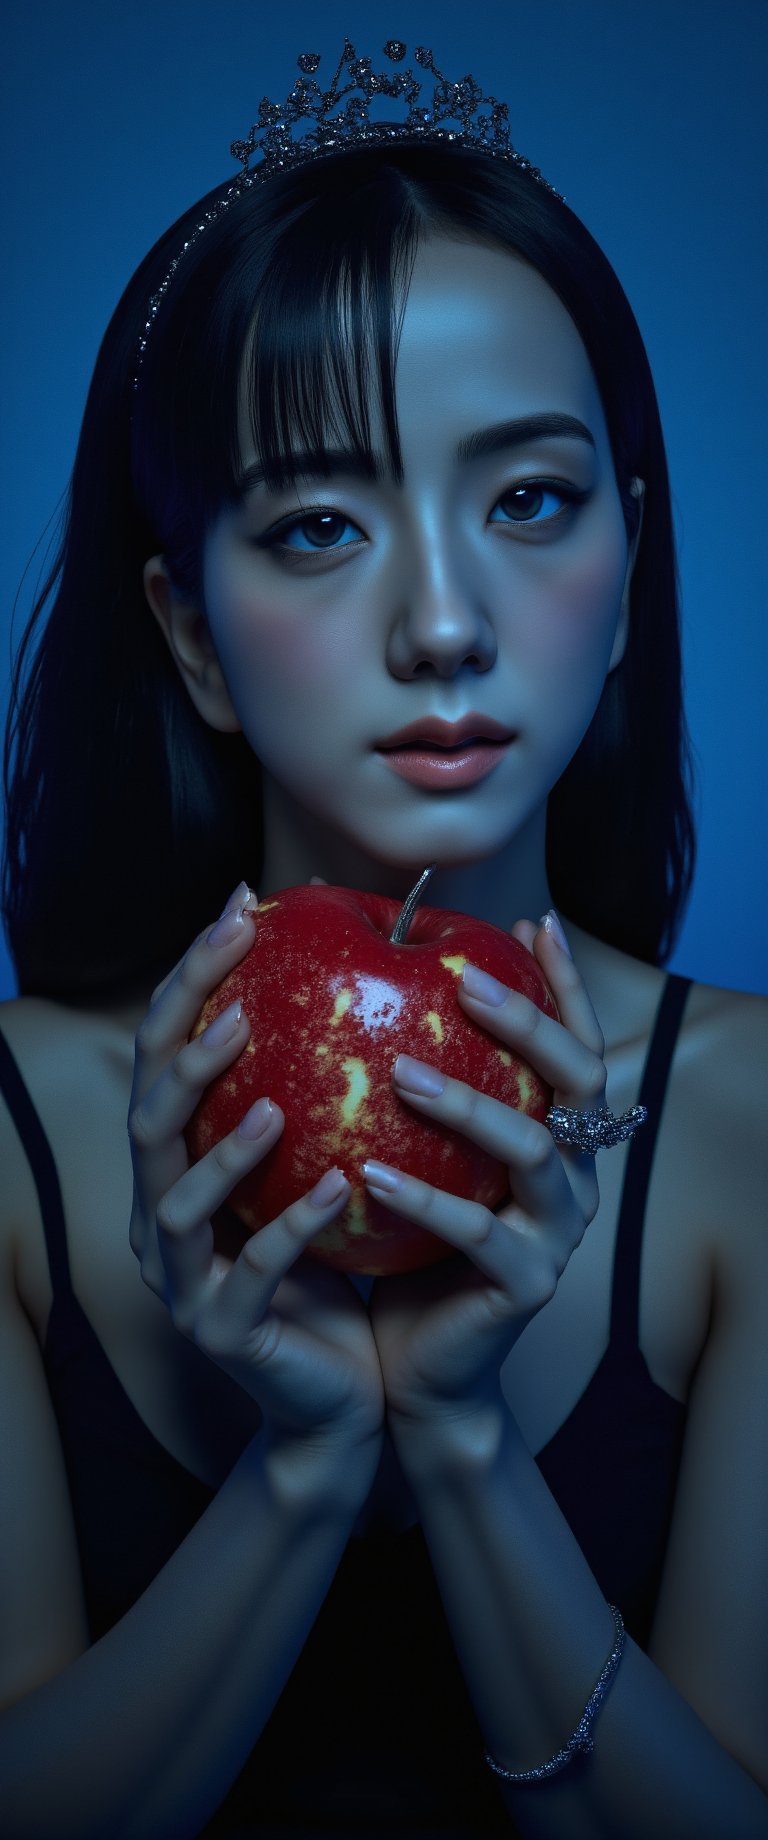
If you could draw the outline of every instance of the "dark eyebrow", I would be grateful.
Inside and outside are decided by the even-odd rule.
[[[256,462],[245,468],[238,481],[238,490],[243,495],[266,481],[274,491],[293,484],[300,478],[328,478],[343,475],[375,481],[386,477],[386,467],[373,453],[365,454],[355,450],[319,448],[294,450],[276,456],[272,467]],[[543,412],[499,423],[464,438],[458,444],[456,458],[459,463],[467,463],[541,438],[570,437],[583,441],[595,448],[595,439],[587,426],[576,418],[560,412]]]
[[[595,439],[587,426],[578,419],[560,412],[545,412],[502,422],[465,438],[458,444],[457,457],[459,461],[467,462],[494,454],[502,449],[522,445],[543,437],[570,437],[579,439],[596,448]]]

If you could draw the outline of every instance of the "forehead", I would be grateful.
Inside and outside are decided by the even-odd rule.
[[[608,435],[596,380],[579,333],[564,304],[530,262],[505,249],[451,233],[431,234],[417,245],[412,268],[394,299],[394,394],[401,445],[413,455],[432,439],[439,448],[442,430],[451,443],[487,423],[549,411],[570,414],[590,426],[599,449],[609,451]],[[349,404],[359,400],[359,356],[348,296],[340,299],[334,334],[308,396],[304,380],[288,387],[294,410],[288,409],[280,450],[318,453],[321,446],[347,446]],[[387,451],[376,379],[375,314],[367,319],[365,419],[377,455]],[[241,391],[239,425],[241,459],[247,466],[258,452],[246,387]],[[308,402],[314,438],[306,439]],[[339,388],[339,375],[346,376],[345,402]],[[354,443],[369,449],[369,440]]]
[[[434,398],[440,386],[457,410],[471,414],[489,406],[502,390],[516,413],[564,409],[602,426],[603,415],[596,383],[582,339],[565,306],[539,272],[528,262],[508,251],[471,241],[440,237],[427,240],[419,246],[404,307],[397,363],[398,400],[415,406],[428,395]]]

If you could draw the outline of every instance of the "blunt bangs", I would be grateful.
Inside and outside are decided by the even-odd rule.
[[[404,478],[395,399],[395,366],[407,291],[423,220],[405,176],[379,167],[362,185],[347,169],[358,161],[321,162],[336,169],[318,196],[295,197],[310,188],[306,177],[276,180],[233,208],[236,225],[225,214],[205,233],[176,298],[172,287],[153,328],[139,382],[132,443],[136,489],[179,589],[200,593],[202,540],[222,510],[241,499],[247,438],[268,487],[276,491],[296,480],[294,455],[311,456],[313,473],[323,474],[323,455],[333,446],[350,450],[373,479],[385,468],[398,484]],[[276,228],[274,191],[280,186],[291,192]]]
[[[293,454],[311,456],[313,473],[323,474],[323,453],[331,446],[347,448],[373,478],[384,464],[397,484],[403,477],[395,400],[395,365],[407,290],[420,237],[439,233],[488,242],[530,260],[562,300],[585,344],[603,400],[628,535],[633,536],[637,505],[628,488],[633,474],[645,475],[646,422],[647,360],[629,305],[608,262],[570,210],[527,176],[465,150],[406,146],[325,158],[256,187],[212,224],[180,263],[151,330],[134,408],[132,449],[136,492],[180,591],[201,595],[203,540],[223,508],[241,498],[245,445],[249,440],[268,487],[279,490],[297,477]],[[154,253],[158,285],[202,208],[218,199],[214,192],[167,235]],[[616,351],[616,320],[623,322],[622,352]]]

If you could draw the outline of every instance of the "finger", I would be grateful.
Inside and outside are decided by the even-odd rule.
[[[453,1196],[382,1164],[369,1160],[362,1168],[368,1190],[391,1210],[434,1233],[468,1257],[481,1273],[505,1294],[511,1315],[528,1308],[538,1308],[553,1294],[562,1271],[584,1230],[584,1222],[574,1210],[569,1233],[561,1226],[548,1233],[531,1229],[530,1223],[516,1208],[495,1213],[480,1204]]]
[[[467,971],[473,982],[478,968],[468,965],[456,989],[461,1005],[481,1026],[515,1050],[557,1091],[566,1091],[579,1096],[562,1102],[584,1106],[601,1103],[607,1075],[602,1057],[604,1044],[595,1013],[574,965],[569,961],[570,969],[559,984],[549,965],[541,963],[548,983],[552,975],[552,987],[561,1020],[546,1016],[532,1000],[483,974],[485,997],[469,995]],[[583,1002],[576,990],[571,1002],[566,991],[566,979],[577,980]],[[550,942],[549,955],[561,951]]]
[[[342,1171],[335,1167],[327,1171],[311,1191],[292,1204],[273,1220],[248,1238],[237,1259],[216,1287],[213,1305],[209,1312],[210,1321],[202,1333],[211,1336],[214,1320],[218,1320],[221,1333],[225,1330],[230,1345],[243,1341],[257,1332],[279,1285],[316,1235],[335,1218],[347,1203],[352,1189]]]
[[[141,1099],[177,1047],[189,1036],[206,998],[235,966],[253,941],[255,935],[254,910],[258,904],[256,896],[248,892],[246,903],[235,898],[241,894],[238,889],[219,920],[199,936],[158,990],[136,1036],[132,1103]]]
[[[535,923],[521,918],[513,926],[510,931],[510,936],[514,938],[520,943],[533,955],[533,941],[537,929]]]
[[[400,1096],[436,1121],[466,1137],[508,1167],[515,1203],[534,1221],[541,1223],[566,1218],[570,1232],[574,1194],[561,1156],[548,1129],[538,1121],[459,1081],[444,1080],[443,1091],[430,1097],[415,1092],[404,1082],[418,1080],[425,1071],[436,1076],[436,1071],[400,1055],[393,1071],[393,1085]],[[578,1205],[591,1198],[591,1186],[588,1194],[579,1193]]]
[[[557,1146],[547,1128],[538,1121],[464,1083],[448,1079],[436,1069],[402,1055],[397,1058],[392,1075],[394,1088],[408,1104],[468,1138],[508,1167],[511,1188],[516,1205],[536,1223],[565,1222],[569,1244],[574,1221],[574,1204],[582,1225],[593,1218],[600,1200],[593,1157]],[[419,1090],[426,1078],[441,1089],[429,1095]],[[605,1068],[601,1062],[603,1091]]]
[[[183,1131],[207,1087],[245,1048],[250,1032],[249,1021],[237,1000],[225,1010],[198,1036],[179,1050],[138,1104],[131,1107],[128,1124],[130,1142],[137,1182],[149,1201],[166,1195],[188,1169],[189,1159]]]
[[[587,990],[568,948],[560,943],[556,932],[542,922],[536,931],[533,946],[534,955],[540,964],[557,1004],[560,1020],[564,1027],[602,1059],[605,1049],[605,1040]]]
[[[210,1150],[198,1163],[184,1172],[162,1196],[156,1210],[156,1260],[150,1239],[141,1272],[149,1286],[174,1299],[174,1321],[177,1306],[181,1316],[191,1321],[199,1307],[202,1293],[209,1289],[222,1269],[222,1262],[215,1259],[211,1216],[227,1202],[233,1188],[264,1158],[280,1137],[285,1121],[281,1109],[263,1096],[250,1108],[238,1127]]]

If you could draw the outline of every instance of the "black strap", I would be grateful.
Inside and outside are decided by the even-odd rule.
[[[0,1032],[0,1090],[3,1094],[27,1156],[37,1188],[54,1294],[72,1290],[67,1246],[65,1221],[60,1184],[52,1152],[38,1115],[4,1035]]]
[[[610,1341],[624,1348],[639,1347],[639,1306],[642,1239],[646,1204],[657,1134],[663,1110],[669,1074],[691,980],[669,972],[664,986],[646,1059],[638,1102],[648,1108],[648,1118],[632,1138],[628,1150],[615,1246]]]

